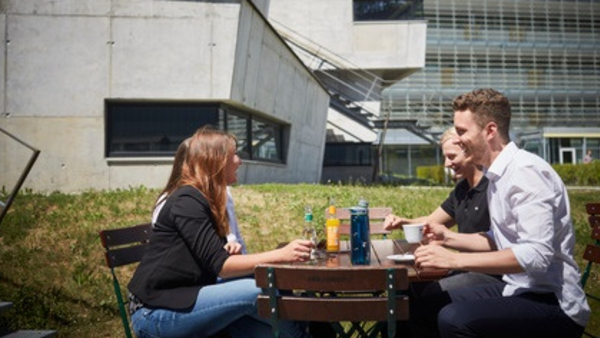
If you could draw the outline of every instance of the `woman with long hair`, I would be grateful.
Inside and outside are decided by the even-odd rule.
[[[236,152],[236,138],[231,134],[204,126],[189,138],[180,176],[168,196],[156,220],[148,249],[128,286],[130,293],[130,309],[133,329],[138,338],[151,337],[208,337],[224,330],[230,337],[271,337],[272,333],[270,323],[257,314],[256,300],[261,291],[252,278],[239,278],[252,274],[255,266],[262,263],[298,262],[308,261],[312,243],[306,240],[294,240],[284,247],[266,252],[244,255],[231,255],[225,248],[229,228],[226,207],[227,185],[236,181],[236,172],[241,162]],[[281,331],[282,337],[306,337],[302,323],[285,322]],[[218,283],[218,278],[226,280]]]

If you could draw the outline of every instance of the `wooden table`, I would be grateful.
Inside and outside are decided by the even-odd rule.
[[[407,253],[412,253],[421,244],[415,243],[408,243],[404,240],[381,239],[371,240],[371,260],[369,266],[359,265],[353,266],[351,262],[349,247],[350,245],[349,241],[342,241],[340,247],[341,249],[339,253],[332,253],[322,252],[320,258],[316,261],[308,263],[299,263],[294,265],[309,265],[315,267],[321,267],[334,268],[339,267],[344,268],[361,269],[386,268],[392,266],[405,266],[408,270],[409,282],[422,281],[435,281],[447,275],[448,271],[439,269],[417,269],[412,262],[405,262],[401,263],[387,259],[388,256]]]
[[[375,330],[366,331],[364,322],[388,322],[388,335],[393,336],[396,320],[408,320],[408,298],[407,293],[410,283],[437,280],[447,275],[448,270],[432,269],[417,269],[412,262],[396,263],[387,256],[411,252],[420,244],[408,244],[403,240],[379,239],[371,241],[371,257],[369,265],[352,265],[348,241],[342,241],[340,252],[332,253],[321,252],[318,259],[304,263],[258,265],[255,271],[257,285],[265,291],[259,298],[259,313],[264,317],[270,317],[275,325],[279,319],[306,321],[329,321],[341,337],[350,337],[357,332],[360,336],[373,337],[378,335],[383,325],[370,326]],[[339,322],[348,322],[353,323],[348,331]],[[278,335],[277,329],[273,332]]]

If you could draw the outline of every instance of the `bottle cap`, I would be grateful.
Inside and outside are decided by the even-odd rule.
[[[368,203],[365,199],[361,197],[358,203],[358,206],[366,208],[368,208]]]

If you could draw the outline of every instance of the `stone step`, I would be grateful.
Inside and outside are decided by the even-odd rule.
[[[3,328],[0,328],[0,338],[48,338],[57,336],[57,331],[49,330],[22,330],[11,332],[3,332]],[[0,301],[0,312],[11,309],[13,305],[12,302]]]
[[[11,302],[1,301],[0,302],[0,312],[7,310],[11,308],[13,304]]]
[[[57,335],[57,331],[47,330],[21,330],[13,332],[12,332],[5,335],[1,336],[1,338],[47,338],[54,337]]]

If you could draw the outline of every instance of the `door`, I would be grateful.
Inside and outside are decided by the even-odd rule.
[[[575,148],[560,148],[560,163],[563,164],[567,163],[570,164],[576,164],[576,153]]]

